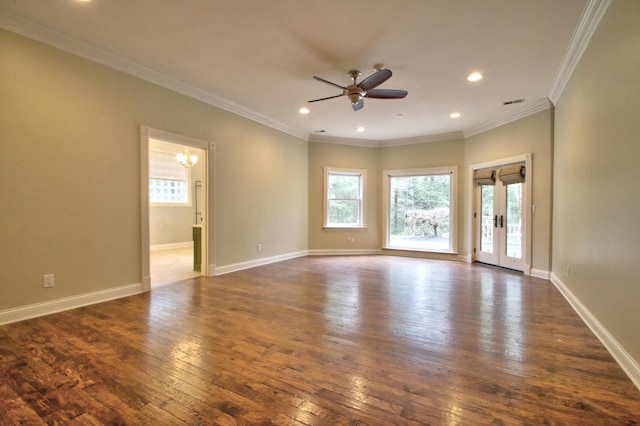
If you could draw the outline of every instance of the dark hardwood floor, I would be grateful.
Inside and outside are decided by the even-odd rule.
[[[507,425],[534,424],[557,425],[640,425],[640,393],[550,282],[498,269],[453,262],[384,256],[310,257],[291,260],[213,278],[197,278],[154,289],[149,293],[0,327],[0,424],[155,425],[205,424],[236,425]]]

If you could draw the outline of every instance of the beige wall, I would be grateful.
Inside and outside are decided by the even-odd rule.
[[[638,78],[640,67],[640,2],[633,0],[616,0],[612,2],[556,106],[554,159],[553,272],[636,361],[640,364],[640,270],[637,257],[640,250],[640,203],[638,169],[640,161],[640,82]],[[572,270],[567,277],[567,266]]]
[[[532,216],[532,268],[536,274],[547,275],[551,268],[551,198],[552,194],[551,179],[552,121],[553,109],[543,111],[467,139],[377,148],[366,148],[324,143],[311,143],[309,149],[309,188],[310,198],[309,202],[310,220],[309,243],[312,250],[346,250],[379,249],[383,244],[382,203],[382,170],[390,170],[453,166],[458,166],[458,256],[413,252],[389,251],[385,253],[459,260],[471,257],[470,207],[468,165],[531,153],[533,158],[532,201],[537,210]],[[369,218],[377,217],[378,222],[369,221],[367,232],[360,231],[362,244],[348,246],[345,239],[356,231],[322,230],[322,170],[324,166],[355,168],[367,168],[369,185],[367,210]]]
[[[383,243],[382,204],[382,171],[386,170],[449,166],[459,166],[460,177],[464,174],[463,159],[464,148],[462,141],[447,141],[382,148],[363,147],[326,143],[309,143],[309,210],[310,214],[309,225],[309,250],[328,251],[351,250],[355,251],[370,250],[379,250]],[[326,230],[322,228],[323,190],[323,167],[335,167],[367,170],[366,212],[367,216],[367,230]],[[396,254],[419,255],[414,252],[410,253],[392,251],[388,254]],[[356,238],[356,244],[347,244],[347,238]],[[452,257],[444,255],[435,257]],[[462,190],[458,197],[462,198]]]
[[[306,251],[308,246],[308,183],[308,156],[307,143],[236,116],[234,125],[225,130],[225,134],[217,138],[216,153],[215,203],[216,239],[216,266],[221,267],[260,258]],[[257,244],[262,244],[263,252],[256,251]],[[232,120],[226,120],[227,125]]]
[[[394,170],[458,166],[458,182],[457,201],[458,205],[457,224],[457,249],[460,256],[467,255],[464,251],[463,236],[461,229],[461,221],[464,209],[464,181],[465,177],[464,156],[464,145],[462,140],[450,140],[452,141],[434,142],[381,148],[380,171],[377,178],[382,180],[382,170]],[[451,259],[458,260],[459,256],[455,255],[428,253],[397,251],[387,250],[384,254],[398,254],[425,257]],[[381,237],[380,244],[382,244],[384,236]]]
[[[306,250],[308,225],[307,194],[308,159],[306,142],[254,122],[125,74],[6,31],[0,31],[0,201],[0,270],[0,310],[110,289],[141,282],[139,126],[143,124],[153,128],[216,142],[214,187],[210,189],[214,205],[215,232],[210,244],[215,250],[214,262],[218,267],[248,261],[257,257],[275,256]],[[56,287],[42,289],[42,275],[55,273]],[[264,252],[257,254],[256,242],[263,243]]]
[[[327,143],[309,143],[309,250],[364,250],[379,249],[380,243],[379,198],[380,194],[379,179],[379,149]],[[366,192],[365,196],[366,210],[366,229],[362,230],[332,229],[323,230],[323,203],[324,167],[363,169],[367,171]],[[347,244],[347,238],[355,238],[355,244]]]
[[[501,159],[531,153],[532,157],[533,171],[529,175],[533,177],[532,186],[532,204],[535,208],[535,213],[531,214],[532,226],[531,267],[534,273],[547,274],[551,269],[551,210],[552,188],[552,144],[553,109],[548,109],[516,121],[465,139],[465,162],[467,166]],[[464,222],[465,235],[470,233],[467,224],[471,223],[467,210]],[[465,243],[469,242],[467,237]]]

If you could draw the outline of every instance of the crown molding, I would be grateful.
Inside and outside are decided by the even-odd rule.
[[[310,143],[321,143],[347,145],[354,146],[374,148],[380,148],[407,145],[412,145],[436,142],[440,142],[458,140],[464,139],[464,134],[460,131],[446,133],[420,136],[415,137],[381,141],[349,138],[326,136],[315,134],[310,135],[309,140]]]
[[[458,140],[462,140],[468,137],[476,135],[551,108],[552,104],[548,98],[542,98],[538,100],[512,110],[507,113],[484,122],[478,125],[468,128],[463,131],[457,131],[432,135],[427,135],[401,139],[377,141],[361,139],[356,139],[325,136],[314,134],[310,135],[308,141],[315,143],[326,143],[379,148],[408,145]]]
[[[380,145],[378,141],[371,140],[350,138],[327,136],[325,135],[311,134],[308,139],[308,142],[313,143],[321,143],[334,144],[355,146],[372,148],[376,148]]]
[[[461,131],[455,131],[446,133],[427,135],[407,138],[403,138],[391,140],[387,140],[379,142],[379,147],[389,147],[407,145],[411,145],[428,143],[460,140],[464,140],[464,133]]]
[[[585,8],[571,39],[560,65],[549,94],[549,98],[552,103],[556,104],[588,44],[590,40],[611,2],[611,0],[589,0]]]
[[[553,83],[549,96],[462,131],[433,135],[427,135],[401,139],[377,141],[334,137],[311,134],[291,127],[230,101],[139,64],[89,44],[85,43],[45,26],[32,22],[0,8],[0,27],[15,33],[71,53],[158,85],[290,135],[309,142],[329,143],[367,147],[387,147],[445,141],[461,139],[481,133],[547,109],[557,102],[591,38],[612,0],[589,0],[573,35]]]
[[[109,67],[190,97],[227,111],[304,140],[308,138],[308,133],[290,127],[230,101],[139,64],[87,43],[82,42],[74,38],[45,26],[33,22],[0,8],[0,27],[9,31]]]
[[[512,122],[534,114],[551,108],[552,104],[548,98],[542,98],[529,104],[524,105],[507,113],[484,122],[478,125],[468,128],[464,130],[464,136],[465,138],[476,135]]]

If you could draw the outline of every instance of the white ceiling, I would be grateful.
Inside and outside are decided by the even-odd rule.
[[[593,0],[352,0],[348,2],[336,0],[230,0],[93,0],[87,3],[76,0],[0,0],[1,26],[143,77],[305,139],[339,138],[387,141],[468,133],[489,123],[547,103],[561,75],[567,51]],[[316,75],[344,86],[349,84],[348,70],[361,69],[363,78],[374,72],[374,65],[380,63],[395,73],[378,88],[404,89],[410,93],[401,100],[365,99],[365,108],[354,113],[346,97],[308,104],[307,100],[340,94],[340,90],[312,79]],[[475,84],[465,78],[472,71],[481,71],[485,77]],[[308,106],[312,112],[304,117],[297,112],[301,106]],[[502,102],[524,98],[525,102],[506,106]],[[459,119],[449,119],[450,112],[461,112]],[[354,130],[360,125],[367,129],[361,134]]]

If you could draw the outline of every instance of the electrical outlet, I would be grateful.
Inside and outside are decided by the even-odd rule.
[[[260,252],[262,251],[262,245],[263,244],[259,243],[257,245],[257,251]]]
[[[54,278],[54,274],[47,274],[43,276],[43,287],[46,288],[54,287],[55,283]]]

